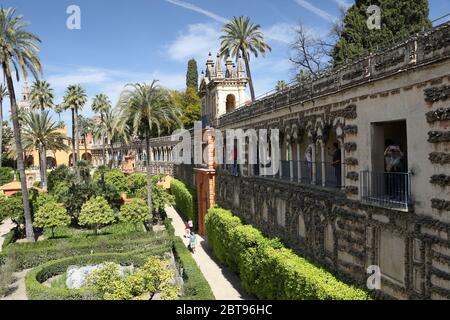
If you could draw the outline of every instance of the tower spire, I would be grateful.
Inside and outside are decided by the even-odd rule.
[[[222,68],[222,63],[219,52],[217,55],[215,67],[215,74],[218,79],[223,78],[224,76]]]

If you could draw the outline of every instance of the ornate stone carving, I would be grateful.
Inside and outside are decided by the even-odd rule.
[[[438,175],[433,175],[430,179],[430,183],[433,184],[438,185],[442,187],[450,186],[450,176],[448,176],[444,174],[440,174]]]
[[[358,164],[358,159],[354,158],[346,158],[345,160],[345,164],[349,166],[357,166]]]
[[[358,131],[358,127],[355,125],[346,125],[344,128],[344,133],[348,135],[357,135]]]
[[[449,142],[450,142],[450,131],[431,131],[429,132],[428,133],[428,142],[432,143]]]
[[[429,154],[429,160],[434,164],[439,164],[441,165],[450,164],[450,153],[438,152],[433,152]]]
[[[441,211],[450,211],[450,201],[448,201],[440,199],[432,199],[431,202],[431,207],[434,209]]]
[[[347,179],[355,181],[358,181],[359,179],[359,173],[357,172],[352,171],[354,172],[348,172],[346,176],[347,178]]]
[[[426,113],[426,118],[428,123],[433,123],[439,121],[441,121],[450,120],[450,108],[440,108],[436,110]]]
[[[346,194],[349,195],[358,195],[358,187],[354,186],[346,186],[345,189]]]
[[[357,144],[354,142],[348,142],[344,143],[344,148],[346,152],[353,152],[357,150]]]
[[[425,101],[428,102],[432,103],[440,101],[445,101],[450,95],[450,86],[446,85],[439,87],[435,87],[429,88],[424,90],[425,97]]]

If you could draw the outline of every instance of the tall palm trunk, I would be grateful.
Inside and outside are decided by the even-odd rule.
[[[42,157],[41,176],[41,185],[42,189],[46,190],[47,188],[47,150],[45,144],[44,144],[42,148]],[[45,108],[43,104],[41,104],[41,114],[43,117],[45,109]]]
[[[112,168],[114,164],[114,148],[113,141],[111,138],[110,143],[110,149],[111,157],[109,167]]]
[[[86,135],[84,135],[84,144],[85,152],[84,150],[85,154],[85,160],[88,161],[87,150],[87,146]]]
[[[75,166],[76,153],[75,142],[75,112],[73,108],[71,109],[72,115],[72,166]]]
[[[152,203],[151,184],[151,180],[150,163],[149,159],[150,151],[149,132],[148,128],[146,131],[145,137],[146,141],[146,155],[147,153],[146,162],[147,184],[147,203],[150,210],[152,213]]]
[[[20,174],[20,178],[22,195],[22,199],[24,208],[24,212],[26,235],[28,241],[33,242],[35,241],[34,233],[32,225],[31,213],[28,192],[24,163],[22,143],[21,138],[17,104],[14,90],[14,86],[9,65],[9,61],[3,61],[2,64],[3,69],[7,82],[10,100],[10,104],[12,120],[13,124],[14,138],[16,147],[17,159],[17,166]]]
[[[103,165],[106,165],[106,152],[105,139],[103,131],[101,135],[102,143],[102,149]],[[104,118],[103,113],[101,113],[101,124],[103,127]]]
[[[2,160],[3,142],[3,109],[2,111],[3,103],[3,98],[0,98],[0,167],[2,167]]]
[[[242,55],[244,59],[246,70],[247,75],[248,79],[252,102],[254,102],[256,99],[253,82],[251,74],[249,62],[249,58],[248,53],[241,49]]]
[[[80,153],[79,138],[78,118],[78,110],[79,109],[75,108],[75,119],[74,123],[75,131],[75,137],[76,155],[76,162],[80,159],[79,157]]]

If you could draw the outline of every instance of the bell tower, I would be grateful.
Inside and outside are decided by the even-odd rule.
[[[229,55],[225,62],[225,69],[222,65],[222,59],[218,53],[215,64],[210,52],[206,64],[206,75],[202,70],[202,75],[199,93],[202,100],[202,117],[204,126],[215,126],[219,117],[227,113],[232,112],[237,109],[244,106],[248,99],[246,91],[248,81],[245,74],[243,62],[240,56],[237,60],[237,67]]]

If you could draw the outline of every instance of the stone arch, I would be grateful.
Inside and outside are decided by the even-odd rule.
[[[47,164],[47,168],[49,169],[53,169],[57,167],[57,162],[55,157],[47,156],[46,160]]]

